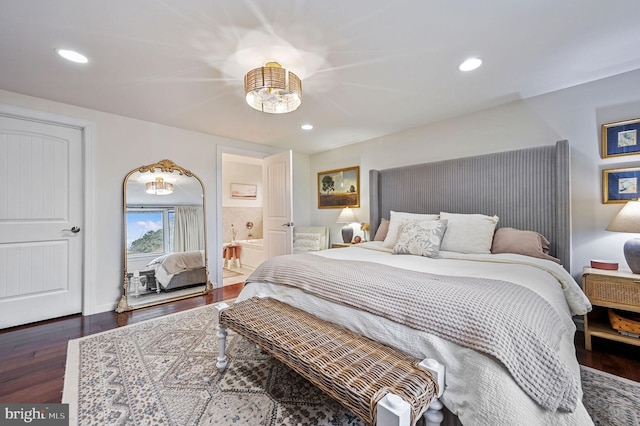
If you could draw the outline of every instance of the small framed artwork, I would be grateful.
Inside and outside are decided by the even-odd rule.
[[[346,208],[344,207],[356,208],[360,207],[360,195],[359,166],[327,171],[318,173],[318,208]]]
[[[257,185],[236,183],[231,183],[231,198],[234,199],[257,200]]]
[[[625,203],[628,201],[638,199],[640,196],[639,192],[640,174],[640,167],[628,168],[603,170],[603,203]]]
[[[601,139],[602,147],[602,158],[618,156],[631,155],[640,154],[640,146],[638,138],[640,131],[640,119],[635,119],[602,125],[602,134]]]

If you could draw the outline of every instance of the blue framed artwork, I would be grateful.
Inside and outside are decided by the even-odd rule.
[[[640,167],[628,168],[603,170],[603,203],[625,203],[639,198]]]
[[[601,138],[602,148],[602,158],[619,156],[640,154],[640,146],[638,138],[640,131],[640,119],[635,119],[602,125],[602,134]]]

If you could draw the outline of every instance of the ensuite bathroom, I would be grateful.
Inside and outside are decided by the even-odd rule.
[[[263,241],[262,159],[225,153],[222,157],[222,224],[223,258],[223,286],[231,285],[243,282],[254,269],[266,259]]]

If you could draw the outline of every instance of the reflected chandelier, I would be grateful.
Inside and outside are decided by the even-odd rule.
[[[163,178],[157,177],[154,181],[146,183],[146,193],[154,195],[167,195],[173,193],[173,189],[174,185],[172,183],[164,182]]]
[[[246,98],[247,103],[253,108],[262,112],[278,114],[291,112],[297,109],[301,103],[302,93],[302,84],[300,78],[293,73],[289,72],[276,62],[267,62],[264,67],[257,68],[250,71],[245,75],[244,82]]]

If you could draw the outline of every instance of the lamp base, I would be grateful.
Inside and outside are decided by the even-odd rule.
[[[624,245],[624,255],[627,263],[631,270],[635,274],[640,274],[640,239],[634,238],[627,241]]]
[[[354,231],[352,227],[348,225],[346,225],[341,229],[343,241],[345,243],[351,243],[353,236]]]

